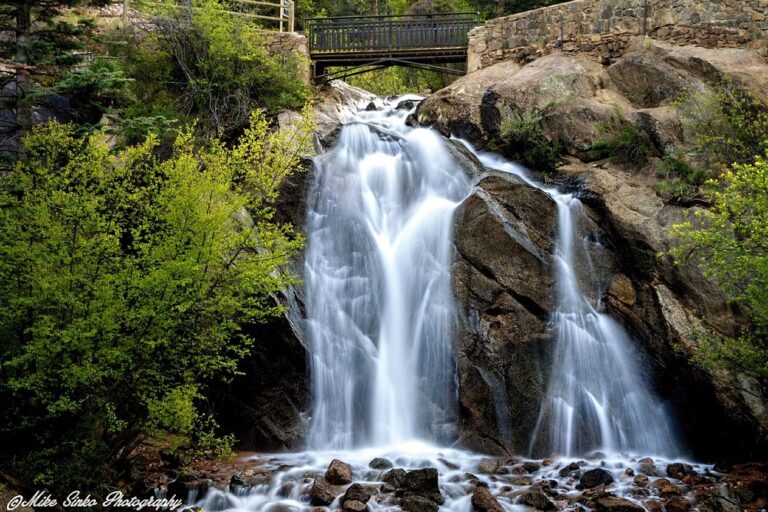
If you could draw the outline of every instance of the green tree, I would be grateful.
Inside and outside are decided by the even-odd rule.
[[[241,327],[282,313],[270,295],[297,281],[285,268],[303,242],[290,226],[272,222],[272,205],[283,177],[299,170],[299,157],[309,145],[309,120],[293,133],[272,133],[262,113],[255,113],[239,142],[230,149],[216,141],[204,149],[196,148],[189,130],[180,134],[169,159],[162,161],[155,156],[156,140],[152,135],[142,144],[111,153],[99,134],[80,139],[72,126],[53,123],[33,131],[26,139],[28,159],[0,178],[0,360],[0,405],[3,460],[18,459],[27,474],[35,475],[34,483],[54,491],[78,488],[98,492],[100,485],[115,478],[114,469],[130,454],[142,434],[173,435],[184,443],[199,422],[207,422],[198,409],[208,383],[231,377],[238,361],[255,341],[247,337]]]
[[[166,2],[153,12],[150,30],[135,42],[129,50],[127,74],[136,79],[131,89],[137,102],[127,111],[128,117],[179,117],[197,121],[202,131],[210,131],[231,140],[237,136],[247,124],[253,108],[263,108],[271,114],[282,108],[302,108],[311,91],[301,76],[301,66],[306,64],[300,56],[270,55],[266,47],[264,31],[250,19],[221,13],[221,4],[213,0],[195,1],[193,10],[181,10]]]
[[[705,364],[723,367],[747,374],[768,383],[768,158],[759,158],[752,164],[737,164],[710,183],[709,197],[713,204],[712,210],[698,211],[692,221],[673,226],[672,232],[681,242],[672,252],[678,262],[691,261],[700,267],[706,276],[715,280],[731,300],[745,307],[754,325],[734,339],[711,336],[703,336],[699,360]]]
[[[15,89],[13,104],[14,119],[11,126],[3,127],[2,134],[11,139],[16,140],[32,127],[32,101],[40,94],[40,87],[51,86],[67,71],[82,58],[75,52],[83,47],[85,39],[92,33],[95,26],[92,20],[86,18],[62,16],[69,8],[80,6],[97,6],[109,4],[111,0],[8,0],[0,4],[0,31],[10,32],[14,34],[13,44],[0,46],[0,57],[11,60],[14,73],[12,79]]]

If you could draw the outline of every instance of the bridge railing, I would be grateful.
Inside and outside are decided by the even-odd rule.
[[[315,54],[325,53],[368,52],[384,52],[400,50],[443,49],[458,49],[467,48],[467,32],[478,25],[478,13],[459,12],[442,14],[390,16],[352,16],[328,18],[309,18],[306,22],[310,53]]]

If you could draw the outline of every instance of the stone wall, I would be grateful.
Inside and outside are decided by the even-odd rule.
[[[299,61],[301,77],[308,84],[311,78],[308,42],[307,38],[303,35],[293,32],[266,32],[266,45],[270,54],[275,55],[282,55],[288,57],[297,57]]]
[[[768,0],[576,0],[565,3],[487,21],[484,26],[472,30],[469,35],[468,71],[474,71],[503,60],[527,61],[559,49],[565,52],[580,52],[590,54],[605,64],[622,55],[631,36],[643,35],[681,45],[694,45],[706,47],[740,47],[751,46],[765,50],[768,27]]]

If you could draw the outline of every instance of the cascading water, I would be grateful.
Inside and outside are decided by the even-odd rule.
[[[490,462],[482,455],[443,446],[451,441],[456,418],[457,384],[453,350],[455,317],[451,292],[452,230],[454,211],[471,190],[471,184],[436,131],[405,126],[405,119],[413,109],[396,109],[397,102],[414,97],[383,101],[379,112],[359,111],[343,128],[333,150],[317,158],[307,225],[309,244],[305,260],[308,330],[312,346],[313,409],[308,452],[253,457],[253,484],[231,485],[226,492],[211,488],[197,503],[207,511],[308,511],[315,475],[322,475],[334,457],[350,463],[354,481],[370,483],[381,491],[364,505],[368,511],[400,511],[398,494],[383,489],[386,470],[375,470],[368,462],[380,456],[405,469],[438,468],[443,511],[472,512],[471,495],[478,486],[486,486],[506,512],[531,510],[520,503],[522,492],[543,489],[566,510],[580,508],[573,473],[562,473],[571,460],[557,458],[535,462],[513,457]],[[558,326],[557,351],[547,400],[543,407],[532,447],[569,456],[597,448],[615,453],[579,462],[580,471],[600,467],[611,473],[616,482],[610,491],[635,503],[630,476],[648,464],[615,452],[621,450],[670,454],[675,446],[668,421],[634,366],[626,333],[585,297],[574,270],[577,259],[585,257],[578,243],[581,203],[573,196],[543,189],[556,200],[560,214],[557,250],[558,308],[551,321]],[[477,155],[487,167],[513,173],[535,187],[523,168],[490,154]],[[493,373],[481,375],[495,392],[487,399],[507,402],[504,387]],[[497,403],[499,420],[507,423],[506,408]],[[339,495],[328,505],[332,511],[343,506]],[[502,435],[510,435],[508,425],[500,425]]]
[[[599,301],[592,303],[580,284],[576,272],[577,263],[593,269],[587,238],[579,231],[583,218],[582,203],[574,196],[543,187],[529,179],[522,168],[491,154],[478,154],[485,166],[516,174],[530,184],[547,192],[556,201],[558,212],[558,228],[555,261],[557,284],[557,309],[552,318],[557,334],[554,359],[547,397],[542,406],[531,444],[531,452],[541,454],[556,453],[568,456],[599,450],[611,453],[628,452],[670,456],[677,453],[679,447],[667,409],[654,395],[640,373],[639,356],[633,352],[628,335],[617,322],[601,312]],[[596,288],[596,283],[591,282],[584,285]]]
[[[313,411],[309,445],[316,449],[395,444],[416,439],[442,440],[449,435],[456,401],[455,370],[452,346],[454,318],[450,280],[452,226],[453,212],[470,190],[469,182],[448,151],[442,138],[432,130],[407,128],[404,120],[411,110],[388,108],[381,112],[360,112],[357,122],[345,125],[333,150],[315,160],[316,170],[307,227],[309,246],[305,262],[308,327],[312,348]]]

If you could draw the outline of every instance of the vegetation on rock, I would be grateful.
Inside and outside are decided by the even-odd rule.
[[[768,382],[768,161],[767,157],[759,157],[751,164],[737,164],[709,183],[708,195],[713,204],[712,210],[697,211],[691,221],[672,227],[681,244],[671,251],[678,261],[692,261],[721,286],[731,300],[746,308],[753,323],[736,338],[727,338],[710,334],[701,337],[701,345],[697,358],[703,364],[727,368]]]

